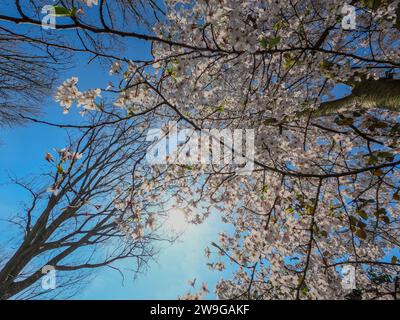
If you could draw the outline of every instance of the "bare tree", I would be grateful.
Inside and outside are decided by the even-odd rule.
[[[50,52],[44,50],[29,42],[23,37],[9,32],[0,26],[0,126],[12,125],[23,121],[19,114],[30,115],[37,114],[38,110],[39,102],[43,101],[49,94],[55,79],[57,57]]]
[[[57,155],[46,154],[46,159],[52,166],[54,172],[40,177],[39,181],[31,183],[15,182],[27,190],[31,196],[31,203],[23,209],[23,214],[12,220],[23,229],[17,248],[6,260],[1,260],[0,283],[0,299],[6,299],[16,296],[30,298],[43,294],[38,281],[42,276],[42,268],[47,265],[54,267],[63,278],[68,277],[52,294],[61,293],[65,296],[67,291],[80,282],[84,271],[112,265],[117,260],[133,258],[132,267],[135,272],[142,269],[155,252],[152,242],[162,239],[156,234],[153,215],[149,207],[151,203],[147,197],[142,197],[137,188],[147,181],[146,167],[141,163],[145,155],[146,145],[143,132],[138,126],[145,125],[140,121],[120,122],[112,127],[105,125],[97,126],[98,121],[104,123],[104,117],[100,117],[88,128],[82,130],[78,139],[73,139],[67,148],[57,151]],[[43,187],[43,180],[50,183]]]

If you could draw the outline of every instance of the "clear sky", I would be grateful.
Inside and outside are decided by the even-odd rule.
[[[221,276],[227,272],[210,271],[206,266],[207,260],[203,253],[204,249],[212,241],[216,241],[218,232],[221,231],[221,224],[217,215],[212,215],[205,223],[200,226],[188,226],[179,241],[171,245],[163,245],[160,253],[156,260],[150,263],[148,272],[139,275],[137,279],[133,281],[128,275],[123,282],[119,273],[111,269],[99,273],[98,275],[77,298],[90,299],[176,299],[178,295],[181,296],[187,292],[190,288],[187,281],[196,278],[196,284],[200,286],[202,282],[206,282],[211,290]],[[125,261],[121,265],[129,267],[129,261]],[[205,298],[214,298],[212,292]]]
[[[134,280],[131,272],[125,273],[124,281],[119,273],[113,269],[107,268],[96,271],[95,276],[84,289],[74,298],[83,299],[174,299],[190,290],[187,281],[196,278],[197,285],[206,281],[211,289],[224,273],[209,270],[206,265],[207,261],[203,254],[204,248],[212,242],[217,240],[218,234],[224,227],[219,219],[218,214],[214,214],[203,224],[199,226],[184,226],[185,231],[177,243],[170,245],[166,243],[161,245],[159,255],[149,264],[149,268]],[[22,127],[8,128],[0,128],[0,242],[2,249],[8,251],[14,249],[7,245],[8,236],[15,236],[16,229],[4,221],[19,212],[23,201],[29,201],[29,195],[22,189],[12,184],[10,176],[28,180],[46,171],[47,167],[44,158],[45,153],[55,148],[62,148],[67,138],[66,133],[59,129],[40,124],[30,123]],[[109,80],[108,70],[95,61],[87,65],[88,56],[81,56],[74,60],[74,64],[60,76],[59,82],[76,75],[79,79],[79,88],[83,90],[98,87],[105,87]],[[49,97],[43,104],[40,119],[58,123],[66,123],[78,121],[80,116],[76,109],[67,115],[62,115],[62,109]],[[137,41],[132,41],[128,49],[141,58],[149,56],[149,44]],[[121,269],[129,268],[131,261],[124,261],[118,265]],[[0,11],[11,10],[0,5]],[[206,298],[215,297],[211,292]]]

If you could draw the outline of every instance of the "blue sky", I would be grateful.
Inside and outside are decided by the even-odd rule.
[[[209,270],[206,265],[207,261],[203,253],[205,247],[218,238],[218,234],[224,227],[217,214],[213,214],[205,223],[199,226],[187,226],[182,235],[177,242],[171,245],[166,243],[160,245],[160,252],[154,261],[150,262],[148,269],[134,280],[132,272],[126,272],[124,282],[121,276],[116,270],[107,268],[96,271],[95,275],[89,283],[75,298],[80,299],[175,299],[189,290],[188,279],[197,278],[197,285],[206,281],[211,289],[224,273]],[[22,189],[12,184],[10,176],[28,180],[46,171],[47,167],[44,158],[45,153],[55,148],[63,148],[67,137],[65,132],[57,128],[39,124],[29,123],[22,127],[6,128],[0,128],[0,243],[6,251],[13,249],[7,246],[8,236],[15,236],[15,229],[3,220],[16,214],[21,208],[21,203],[29,200],[29,195]],[[70,68],[62,73],[59,82],[76,75],[79,79],[78,87],[82,90],[97,87],[105,87],[110,79],[107,70],[96,61],[88,65],[89,56],[81,56],[76,58]],[[50,97],[42,104],[42,112],[39,119],[57,123],[69,123],[79,121],[80,116],[75,108],[69,115],[62,115],[62,109]],[[136,57],[144,58],[149,57],[149,43],[132,40],[128,49]],[[121,269],[128,268],[132,261],[128,260],[118,264]],[[0,4],[0,11],[11,10]],[[214,294],[209,294],[206,298],[213,298]]]
[[[114,270],[107,270],[100,272],[98,276],[92,280],[88,287],[79,294],[76,298],[89,299],[174,299],[186,293],[190,288],[187,281],[196,278],[197,289],[202,282],[206,282],[211,290],[216,285],[216,282],[229,271],[221,272],[209,270],[206,265],[208,261],[203,252],[205,247],[210,245],[210,241],[216,241],[218,232],[221,231],[221,223],[217,215],[213,214],[205,223],[200,226],[188,226],[179,240],[175,243],[171,245],[166,244],[162,245],[162,249],[156,261],[151,262],[148,271],[139,275],[135,282],[128,275],[123,283],[120,274]],[[129,266],[129,261],[121,263],[123,267]],[[212,298],[215,296],[211,293],[206,298]]]

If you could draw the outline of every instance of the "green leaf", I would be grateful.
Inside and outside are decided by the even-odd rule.
[[[385,158],[393,158],[393,154],[392,153],[383,151],[384,152],[378,152],[377,155],[378,157]]]
[[[287,211],[289,214],[293,214],[294,213],[294,209],[292,208],[288,208]]]
[[[74,6],[71,10],[71,16],[76,16],[76,13],[78,9],[75,7]]]
[[[305,209],[307,215],[312,215],[312,214],[314,210],[314,205],[307,205]]]
[[[64,174],[64,170],[61,165],[62,164],[58,164],[57,169],[57,173],[62,174]]]
[[[382,5],[386,5],[388,4],[387,2],[389,1],[375,0],[361,0],[360,2],[365,6],[370,9],[372,10],[376,10],[380,8]]]
[[[307,294],[309,290],[307,286],[305,284],[301,289],[302,294],[305,295]]]
[[[368,160],[368,164],[370,165],[374,165],[378,162],[378,158],[375,156],[371,156]]]
[[[349,217],[351,225],[357,225],[358,223],[358,219],[353,216],[351,216]]]
[[[168,76],[174,76],[175,74],[174,68],[171,66],[166,68],[166,72]]]
[[[320,230],[320,235],[324,237],[327,237],[328,233],[324,230],[322,230],[321,232]]]
[[[374,1],[376,0],[361,0],[360,2],[365,6],[369,8],[370,9],[372,9],[374,5]]]
[[[390,220],[388,216],[386,215],[382,215],[380,218],[381,220],[387,224],[390,224]]]
[[[322,73],[327,79],[330,79],[334,77],[334,72],[333,74],[332,69],[334,65],[332,62],[326,60],[322,60],[319,65]]]
[[[280,27],[280,23],[278,22],[276,22],[273,26],[274,31],[277,32],[279,31]]]
[[[320,68],[324,70],[331,70],[334,65],[335,64],[327,60],[323,60],[318,64],[320,64]]]
[[[259,46],[265,49],[271,49],[279,44],[281,40],[281,37],[277,36],[269,39],[263,39],[259,40]]]
[[[285,53],[284,56],[283,66],[285,70],[286,70],[292,67],[296,62],[296,60],[294,56],[290,53]]]
[[[368,214],[363,210],[358,210],[357,213],[359,216],[366,220],[368,219]]]
[[[353,125],[354,121],[354,119],[350,117],[344,117],[340,118],[336,118],[334,121],[336,124],[341,126],[344,125]]]
[[[281,39],[282,38],[278,36],[276,37],[275,37],[269,40],[269,47],[272,48],[276,46],[280,43]]]
[[[53,7],[55,11],[55,16],[64,17],[69,17],[75,15],[75,14],[77,10],[75,7],[70,10],[70,9],[64,7],[58,6],[53,6]]]
[[[269,119],[265,119],[263,123],[265,124],[263,125],[272,125],[277,123],[277,120],[274,118],[267,118]]]
[[[380,208],[376,211],[375,216],[378,217],[381,215],[386,215],[386,209],[384,208]]]
[[[363,240],[366,239],[367,235],[365,231],[366,230],[359,228],[361,229],[356,229],[358,230],[354,233],[356,234],[358,238],[363,239]]]
[[[268,45],[268,43],[266,39],[263,39],[259,40],[259,43],[260,47],[264,48],[262,49],[267,49]]]

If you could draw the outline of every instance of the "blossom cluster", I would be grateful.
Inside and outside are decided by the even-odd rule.
[[[55,99],[63,108],[64,115],[68,113],[73,103],[76,102],[78,107],[83,106],[83,111],[79,112],[83,115],[89,110],[99,110],[99,105],[95,102],[96,98],[100,97],[101,91],[100,89],[93,89],[82,92],[80,92],[77,87],[78,79],[79,78],[73,77],[63,82],[63,83],[58,89],[55,95]]]
[[[231,234],[221,233],[216,253],[206,248],[205,257],[216,260],[207,264],[212,270],[223,271],[229,262],[235,270],[230,279],[222,279],[216,287],[216,294],[223,299],[259,299],[296,298],[315,299],[342,298],[349,294],[341,285],[341,268],[346,262],[356,264],[357,288],[368,298],[378,291],[381,297],[389,297],[394,282],[377,280],[376,274],[394,278],[399,269],[394,256],[392,264],[382,263],[393,250],[399,237],[398,153],[400,146],[400,130],[392,114],[398,110],[388,110],[377,102],[388,101],[362,90],[388,81],[387,72],[398,69],[400,54],[397,47],[400,36],[395,17],[399,0],[384,8],[369,8],[367,2],[361,3],[355,32],[345,32],[340,28],[341,10],[346,1],[300,1],[295,5],[290,1],[241,1],[237,0],[197,1],[166,0],[168,23],[159,23],[154,28],[154,34],[164,41],[154,41],[152,47],[153,62],[141,64],[114,62],[109,75],[122,77],[113,104],[125,115],[133,117],[156,110],[152,119],[158,125],[181,120],[197,128],[255,129],[256,133],[256,169],[250,177],[237,176],[228,168],[204,169],[201,165],[192,167],[175,165],[152,169],[163,174],[140,187],[128,186],[115,201],[116,207],[123,211],[130,207],[133,215],[121,218],[120,224],[124,231],[136,239],[142,237],[144,228],[154,226],[153,216],[142,219],[140,203],[132,202],[134,189],[138,197],[161,203],[167,194],[173,194],[176,204],[184,207],[192,223],[201,223],[216,209],[224,221],[235,227]],[[81,93],[76,87],[77,79],[71,78],[59,88],[56,98],[67,113],[74,101],[85,110],[96,109],[95,99],[101,95],[99,89]],[[189,293],[184,298],[197,299],[203,295]],[[343,91],[356,93],[355,97],[346,95]]]

